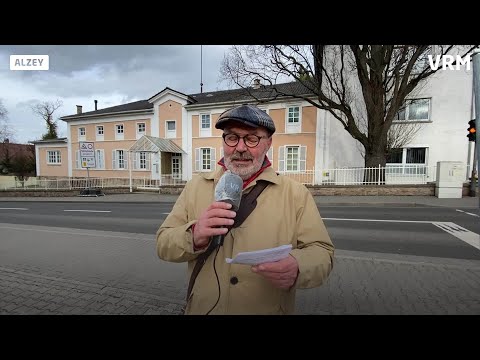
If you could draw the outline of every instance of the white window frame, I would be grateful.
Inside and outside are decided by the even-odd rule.
[[[394,117],[393,123],[397,123],[401,124],[405,123],[426,122],[431,122],[432,99],[430,98],[424,97],[426,98],[416,98],[406,99],[405,104],[405,119],[395,119]],[[428,115],[426,119],[410,119],[410,102],[415,101],[417,100],[428,100]],[[398,112],[395,116],[395,118],[398,114]]]
[[[149,171],[150,169],[151,159],[151,155],[149,152],[145,152],[141,151],[143,152],[135,152],[133,158],[133,165],[132,169],[139,171]],[[142,158],[142,153],[144,156],[144,158]],[[143,163],[144,167],[141,167]]]
[[[176,128],[177,130],[176,124],[176,120],[166,120],[165,123],[165,138],[176,138]],[[169,121],[171,123],[173,122],[175,126],[174,130],[170,130],[168,129],[168,125]]]
[[[46,152],[46,156],[47,164],[50,165],[62,165],[61,152],[60,150],[47,150]]]
[[[96,141],[103,141],[104,139],[104,135],[105,129],[104,125],[96,125],[95,129],[96,137]],[[100,127],[102,132],[100,135]]]
[[[428,162],[429,150],[429,146],[410,146],[401,148],[402,150],[402,159],[401,163],[386,163],[386,167],[389,168],[386,172],[392,174],[396,174],[413,175],[411,174],[421,175],[425,174],[426,169]],[[424,149],[425,153],[425,158],[424,163],[407,163],[407,152],[412,149]]]
[[[302,128],[302,108],[301,104],[293,103],[295,104],[288,104],[285,109],[285,133],[300,133]],[[298,107],[298,122],[290,123],[289,122],[289,115],[290,111],[288,111],[292,108],[295,108]]]
[[[112,169],[119,170],[127,170],[128,168],[128,152],[124,149],[116,149],[112,150]],[[120,167],[119,158],[119,152],[121,151],[123,152],[122,157],[123,155],[123,163],[124,167]]]
[[[124,138],[125,127],[123,123],[117,123],[119,124],[115,124],[115,139],[118,140],[123,140]],[[122,132],[120,134],[119,131],[118,133],[120,125],[122,128],[121,127]]]
[[[144,135],[146,135],[146,122],[137,122],[136,125],[136,139],[138,139],[142,137]],[[139,128],[142,123],[144,127],[144,130],[142,131],[141,132]]]
[[[199,137],[211,137],[212,127],[212,118],[210,113],[200,113],[199,116]],[[208,116],[209,120],[209,127],[207,128],[202,128],[203,118],[204,116]]]
[[[81,168],[80,165],[80,152],[81,151],[77,150],[75,152],[75,169],[79,169]]]
[[[82,126],[78,128],[78,137],[79,141],[85,141],[86,139],[86,127]],[[83,129],[83,133],[82,135],[82,131]]]
[[[214,170],[216,165],[216,149],[211,147],[200,147],[195,149],[195,171],[198,172],[209,172]],[[204,161],[204,150],[209,150],[210,154],[210,159],[209,163],[205,164]],[[208,166],[203,166],[206,165]]]
[[[297,144],[288,144],[290,145],[279,146],[278,165],[278,171],[287,173],[290,172],[306,172],[306,166],[307,148],[305,145]],[[298,157],[296,161],[296,170],[286,170],[287,163],[288,151],[289,148],[298,148]]]
[[[96,169],[105,169],[105,154],[104,149],[97,149],[96,148],[95,153]]]
[[[182,175],[182,155],[179,153],[175,153],[177,154],[172,154],[171,159],[172,177],[174,179],[181,179]],[[174,160],[178,160],[178,172],[174,172]]]

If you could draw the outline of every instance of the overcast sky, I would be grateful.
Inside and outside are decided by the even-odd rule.
[[[8,113],[8,122],[14,133],[14,142],[21,143],[39,139],[46,131],[45,121],[31,110],[32,105],[46,101],[62,100],[63,104],[54,114],[54,119],[76,113],[76,105],[82,105],[84,112],[95,110],[94,100],[98,100],[98,109],[149,98],[166,87],[188,94],[199,93],[201,80],[201,57],[202,65],[203,92],[226,89],[226,84],[219,81],[220,65],[229,46],[204,45],[201,52],[201,45],[98,45],[12,46],[0,45],[0,98]],[[49,55],[49,71],[10,71],[10,55]],[[59,137],[66,137],[66,122],[57,120]]]

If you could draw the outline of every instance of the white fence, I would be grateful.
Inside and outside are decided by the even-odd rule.
[[[389,166],[384,167],[364,168],[315,169],[299,172],[286,171],[278,173],[290,177],[306,185],[373,185],[422,184],[426,184],[436,181],[436,166],[409,165]]]
[[[306,185],[377,185],[424,184],[436,182],[436,166],[409,165],[389,166],[385,167],[363,168],[312,169],[300,172],[285,171],[280,173]],[[30,178],[27,183],[16,180],[0,187],[6,189],[18,188],[27,189],[64,189],[107,188],[130,187],[130,178],[60,178],[48,179]],[[187,182],[181,179],[181,174],[162,175],[162,179],[140,178],[132,178],[132,187],[139,189],[157,189],[165,185],[182,185]],[[470,174],[468,166],[464,181],[469,181]]]
[[[28,182],[23,182],[19,180],[15,180],[12,182],[6,183],[0,188],[5,189],[36,189],[41,190],[45,189],[54,190],[70,190],[92,188],[102,188],[100,189],[130,187],[130,178],[50,178],[52,179],[36,178],[31,177]],[[163,185],[182,185],[186,183],[186,181],[179,179],[177,174],[173,175],[162,175],[162,179],[138,178],[132,178],[132,188],[158,188]]]

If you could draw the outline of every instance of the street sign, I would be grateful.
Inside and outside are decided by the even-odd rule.
[[[82,157],[81,160],[83,169],[84,168],[90,168],[95,167],[95,159],[90,157]]]
[[[80,149],[81,167],[84,168],[90,168],[95,167],[95,156],[94,143],[92,142],[80,142],[79,145]]]

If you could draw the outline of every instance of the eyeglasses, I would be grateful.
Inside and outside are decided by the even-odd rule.
[[[247,147],[252,148],[256,147],[259,143],[262,138],[268,138],[265,136],[258,136],[253,134],[249,134],[244,136],[240,136],[232,133],[228,134],[223,134],[222,136],[224,140],[225,144],[231,147],[236,147],[239,142],[240,139],[243,139],[244,142]]]

